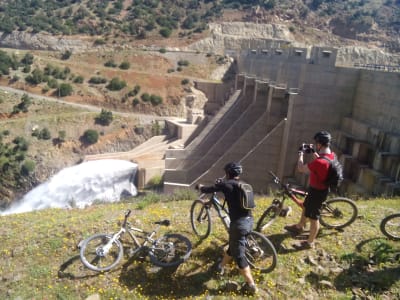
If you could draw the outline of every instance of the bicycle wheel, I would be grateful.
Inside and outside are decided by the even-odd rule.
[[[380,229],[383,234],[390,239],[395,240],[400,240],[400,213],[398,214],[394,214],[387,216],[383,218],[380,224]]]
[[[113,241],[108,250],[104,249],[112,238],[112,235],[104,234],[97,234],[90,237],[83,241],[81,246],[80,253],[80,258],[83,264],[88,268],[94,271],[107,271],[111,269],[117,265],[120,261],[123,255],[123,248],[121,242],[118,240]]]
[[[269,206],[264,212],[258,221],[256,227],[256,231],[261,232],[262,232],[269,226],[270,226],[278,215],[277,212],[278,212],[278,208],[275,206]]]
[[[251,231],[246,238],[246,248],[245,252],[246,258],[251,268],[263,273],[271,272],[276,266],[277,262],[277,254],[274,246],[269,239],[262,234],[255,231]]]
[[[204,203],[202,200],[197,199],[193,203],[191,207],[190,214],[192,228],[196,235],[197,235],[202,239],[204,239],[208,237],[211,231],[211,218],[210,214],[209,209]]]
[[[154,264],[161,267],[168,267],[177,266],[187,260],[191,253],[192,247],[191,242],[185,237],[179,234],[167,234],[156,240],[149,250],[150,261]]]
[[[358,210],[356,205],[351,199],[340,197],[329,199],[323,203],[320,218],[320,223],[324,226],[328,228],[341,229],[349,225],[354,222],[358,214]]]

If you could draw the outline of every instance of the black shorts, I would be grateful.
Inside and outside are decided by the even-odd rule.
[[[318,190],[310,187],[308,190],[308,194],[304,202],[305,216],[306,217],[311,219],[318,220],[320,217],[321,210],[322,204],[327,198],[329,190],[328,189],[324,190]]]
[[[230,224],[229,235],[229,247],[227,251],[228,255],[233,257],[236,263],[241,270],[249,265],[248,264],[245,254],[246,235],[252,230],[253,226],[253,221],[254,223],[253,217],[249,216],[247,217],[242,217],[235,221]]]

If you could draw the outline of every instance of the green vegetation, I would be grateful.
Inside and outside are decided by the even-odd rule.
[[[120,79],[116,77],[112,78],[108,85],[107,84],[106,88],[112,91],[118,91],[126,87],[126,83],[125,81]]]
[[[106,79],[102,77],[92,77],[89,79],[89,83],[94,84],[103,84],[107,82],[107,79]]]
[[[309,15],[312,19],[316,16],[332,16],[331,26],[334,31],[337,24],[346,24],[349,32],[360,33],[371,31],[373,23],[389,32],[397,32],[400,26],[399,21],[400,7],[397,0],[375,1],[371,0],[353,1],[310,0],[293,3],[289,0],[247,0],[243,1],[233,0],[212,1],[208,0],[192,1],[166,1],[152,0],[146,1],[138,0],[126,2],[119,0],[88,1],[54,0],[41,1],[21,0],[14,1],[8,0],[2,2],[0,13],[0,31],[7,33],[15,31],[25,31],[33,33],[46,32],[53,34],[74,35],[79,34],[105,36],[105,38],[97,38],[93,45],[99,46],[108,42],[108,36],[118,36],[129,35],[139,39],[144,39],[151,35],[156,35],[168,38],[176,31],[178,36],[190,38],[193,33],[200,33],[206,29],[208,23],[219,20],[226,10],[235,10],[247,15],[250,10],[257,7],[275,15],[289,9],[298,12],[298,17],[306,21]],[[62,59],[68,59],[72,53],[68,51],[62,54]]]
[[[72,86],[70,84],[66,83],[61,83],[58,88],[57,91],[57,95],[60,97],[64,97],[72,94],[73,90]]]
[[[97,143],[99,137],[99,133],[95,130],[91,129],[89,129],[85,131],[82,137],[84,143],[89,144],[89,145]]]
[[[21,99],[21,102],[13,107],[13,109],[12,113],[15,114],[22,112],[26,113],[27,112],[29,107],[32,103],[32,99],[26,94],[24,94]]]
[[[113,116],[112,112],[104,109],[102,109],[100,114],[95,118],[95,122],[104,126],[106,126],[110,125],[113,120]]]
[[[201,241],[193,234],[189,219],[189,208],[196,194],[189,190],[182,190],[181,194],[167,195],[151,192],[113,204],[98,204],[86,209],[50,209],[0,217],[0,226],[2,230],[2,242],[0,266],[3,278],[0,293],[11,299],[84,299],[97,293],[101,299],[246,299],[228,290],[230,282],[242,283],[242,279],[233,264],[222,278],[215,276],[211,270],[212,265],[221,255],[227,239],[227,234],[219,221],[214,217],[212,233],[208,239]],[[360,218],[342,232],[322,228],[316,250],[295,251],[291,244],[297,240],[285,232],[283,226],[294,222],[299,217],[299,209],[294,208],[293,214],[285,218],[280,218],[266,234],[278,248],[278,264],[276,269],[267,274],[253,273],[260,290],[259,299],[397,299],[400,292],[398,242],[389,241],[379,232],[379,222],[385,215],[398,211],[400,199],[357,200]],[[96,273],[84,268],[80,260],[77,245],[81,240],[95,233],[111,232],[119,228],[118,222],[122,221],[123,213],[128,208],[133,209],[130,221],[142,228],[152,228],[154,220],[171,219],[171,226],[161,231],[179,233],[191,239],[193,250],[190,258],[176,269],[157,269],[146,259],[124,257],[122,263],[113,271],[105,273]],[[257,197],[257,208],[254,212],[256,220],[271,201],[272,197]]]
[[[8,136],[11,132],[7,131],[0,132],[0,193],[10,188],[12,189],[24,186],[26,179],[25,177],[34,170],[35,166],[34,162],[30,160],[26,160],[25,157],[29,147],[29,145],[27,141],[24,137],[18,136],[13,139],[12,142],[7,142],[3,141],[3,137]]]

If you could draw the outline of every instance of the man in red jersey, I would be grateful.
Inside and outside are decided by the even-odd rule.
[[[329,187],[325,182],[327,178],[330,165],[329,161],[334,159],[335,155],[330,148],[331,136],[329,132],[325,131],[319,131],[314,137],[315,145],[307,145],[299,150],[298,156],[297,168],[300,172],[309,174],[309,181],[308,194],[304,202],[302,215],[298,223],[293,225],[289,225],[284,227],[287,231],[297,235],[302,233],[305,226],[308,220],[310,221],[310,230],[308,239],[294,245],[295,248],[300,249],[309,249],[314,247],[314,243],[318,233],[320,225],[319,220],[322,204],[327,198]],[[304,152],[312,153],[312,159],[309,163],[304,163]],[[323,159],[324,156],[330,160]]]

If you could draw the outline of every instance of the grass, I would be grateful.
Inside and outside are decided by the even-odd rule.
[[[218,219],[213,223],[212,234],[207,240],[200,241],[192,232],[189,220],[190,200],[176,200],[192,197],[187,195],[156,197],[152,195],[147,201],[145,197],[135,198],[125,202],[109,204],[99,204],[82,210],[78,209],[65,210],[51,209],[0,217],[2,244],[0,252],[0,293],[3,299],[84,299],[96,293],[103,299],[228,299],[241,296],[226,290],[234,281],[240,284],[242,279],[233,265],[222,279],[217,279],[209,269],[220,256],[228,237]],[[400,295],[400,243],[388,240],[379,231],[379,221],[388,214],[399,211],[400,199],[376,199],[372,200],[358,200],[359,216],[355,223],[340,232],[334,230],[322,229],[316,249],[297,251],[291,246],[296,240],[282,229],[284,225],[294,223],[299,215],[299,210],[295,207],[292,215],[280,219],[265,233],[276,246],[278,253],[278,267],[269,274],[253,274],[260,289],[259,299],[398,299]],[[130,219],[136,226],[151,230],[153,221],[169,218],[172,224],[166,231],[182,233],[192,241],[193,251],[188,261],[173,269],[160,269],[150,264],[148,260],[128,262],[126,257],[117,269],[104,273],[95,273],[85,268],[80,261],[77,245],[82,239],[95,233],[116,231],[126,208],[134,209]],[[257,199],[256,220],[272,199],[265,197]]]

